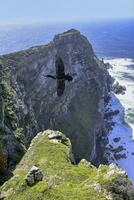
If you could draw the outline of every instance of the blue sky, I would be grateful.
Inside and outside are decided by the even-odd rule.
[[[0,0],[0,23],[4,23],[8,24],[16,23],[20,24],[23,23],[39,23],[48,22],[73,21],[80,21],[93,19],[98,18],[127,18],[134,17],[134,0]]]

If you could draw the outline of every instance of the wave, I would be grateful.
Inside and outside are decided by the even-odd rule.
[[[108,105],[108,106],[112,111],[119,110],[119,114],[113,117],[112,121],[113,121],[115,125],[114,125],[112,130],[110,132],[108,137],[109,139],[109,143],[107,146],[110,152],[109,161],[113,161],[117,163],[119,167],[123,168],[127,173],[129,177],[133,183],[134,185],[134,172],[133,168],[134,164],[134,111],[134,100],[133,102],[134,96],[134,80],[129,77],[134,77],[134,68],[131,66],[134,66],[134,62],[133,59],[128,59],[121,58],[117,59],[105,60],[105,62],[109,62],[113,67],[112,69],[109,69],[109,73],[122,85],[125,85],[126,89],[126,93],[123,95],[116,95],[112,93],[109,95],[111,95],[111,99]],[[122,75],[126,73],[131,76]]]

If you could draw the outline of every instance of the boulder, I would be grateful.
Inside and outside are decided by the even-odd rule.
[[[48,138],[51,140],[52,139],[56,139],[61,140],[63,136],[64,135],[60,132],[58,131],[52,132],[52,131],[48,134]]]
[[[107,69],[113,69],[113,66],[109,63],[105,63],[106,70]]]
[[[116,94],[123,94],[121,95],[125,94],[126,88],[126,87],[121,85],[117,82],[115,82],[112,87],[112,91]]]
[[[37,182],[42,181],[43,177],[43,175],[41,171],[40,171],[38,167],[34,166],[33,166],[26,176],[25,179],[25,180],[27,184],[27,185],[32,186],[37,183]]]
[[[112,140],[116,143],[118,143],[119,142],[121,138],[119,137],[117,137]]]
[[[70,146],[70,142],[67,137],[63,134],[61,132],[57,131],[48,130],[47,132],[48,138],[51,142],[56,143],[63,143]]]
[[[94,168],[95,167],[91,164],[92,163],[86,160],[87,159],[82,159],[79,164],[80,165],[84,165],[88,167]]]
[[[104,178],[107,179],[114,174],[117,174],[121,176],[127,177],[127,175],[125,171],[119,168],[118,167],[115,163],[111,163],[109,166],[109,169],[105,175]]]

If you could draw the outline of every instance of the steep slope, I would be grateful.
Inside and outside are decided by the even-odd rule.
[[[73,151],[78,162],[81,158],[85,158],[93,162],[97,162],[101,156],[102,149],[100,144],[101,140],[96,138],[100,138],[105,131],[104,116],[104,109],[105,99],[107,98],[111,80],[105,67],[104,63],[98,60],[93,51],[92,47],[88,41],[79,31],[73,29],[54,37],[54,40],[47,45],[34,47],[27,50],[6,55],[0,57],[1,77],[1,91],[2,95],[0,101],[0,115],[1,119],[0,130],[3,153],[5,156],[5,160],[8,160],[8,166],[17,162],[20,158],[38,131],[50,128],[55,130],[59,130],[65,133],[71,140]],[[64,93],[61,97],[57,97],[56,84],[54,80],[44,77],[48,74],[55,74],[55,54],[58,53],[62,58],[65,65],[65,73],[70,73],[73,78],[73,82],[67,82]],[[98,142],[99,154],[96,154],[96,142]]]
[[[94,200],[98,199],[99,200],[127,200],[125,199],[134,200],[134,190],[132,186],[125,173],[116,167],[116,165],[112,164],[108,166],[101,165],[98,169],[85,160],[81,161],[78,166],[76,165],[72,165],[69,159],[70,155],[71,147],[69,139],[65,138],[63,134],[49,130],[38,134],[31,144],[30,147],[20,163],[19,164],[14,172],[14,176],[1,187],[1,194],[0,198],[6,200],[44,200],[49,200],[53,199],[58,200],[90,200],[88,199]],[[25,181],[25,177],[28,172],[33,165],[37,165],[42,172],[44,176],[43,180],[37,183],[33,186],[27,186]],[[50,139],[50,135],[54,135],[58,134],[62,135],[61,139]]]

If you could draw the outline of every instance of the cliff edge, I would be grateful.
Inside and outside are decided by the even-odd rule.
[[[134,189],[129,181],[125,172],[117,168],[116,164],[111,164],[110,166],[100,165],[99,168],[94,167],[92,164],[84,159],[77,165],[72,165],[70,161],[71,149],[71,145],[69,139],[67,138],[61,133],[57,131],[47,130],[48,131],[41,132],[34,138],[27,152],[13,173],[14,175],[11,179],[4,183],[4,184],[0,189],[0,199],[9,200],[38,200],[52,200],[56,199],[63,200],[85,200],[89,199],[94,200],[127,200],[125,199],[134,200]],[[31,186],[27,185],[25,178],[27,174],[33,165],[38,167],[41,171],[43,175],[43,179]]]

